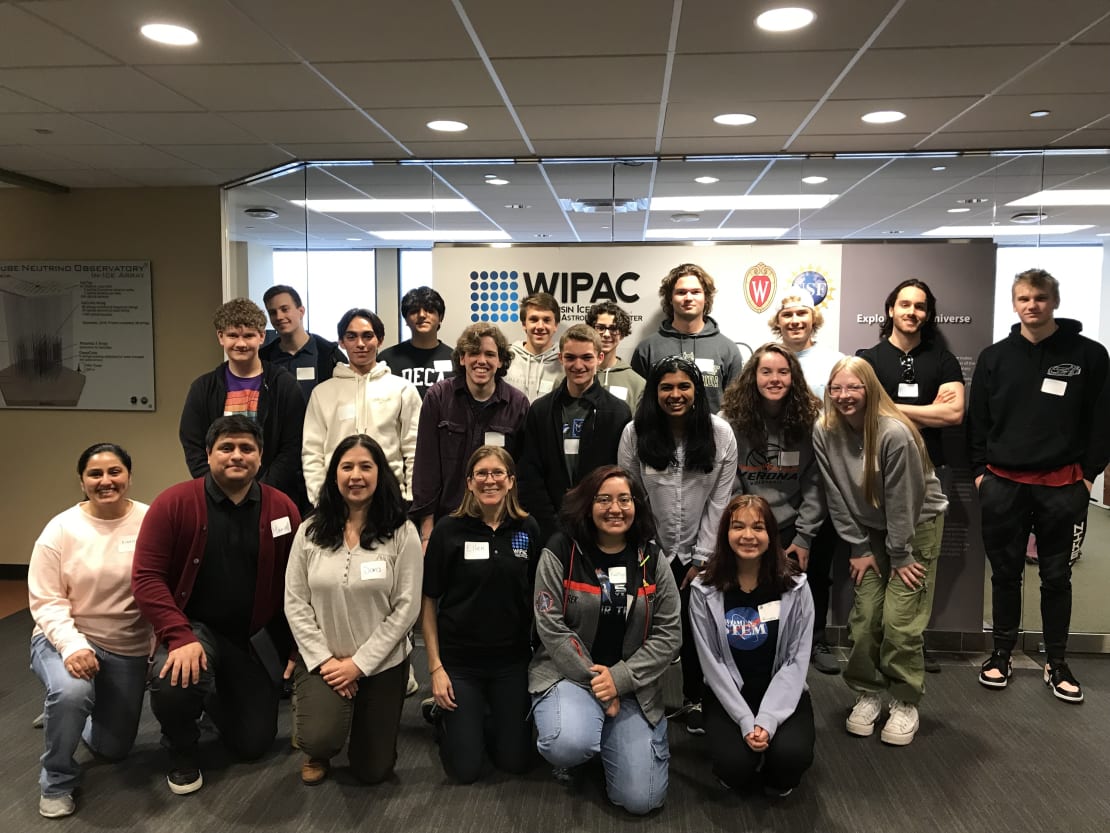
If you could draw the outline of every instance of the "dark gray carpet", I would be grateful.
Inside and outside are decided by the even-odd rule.
[[[8,670],[0,682],[0,830],[187,831],[440,831],[458,833],[625,831],[640,827],[658,831],[772,831],[997,833],[1001,831],[1065,831],[1069,833],[1107,833],[1110,825],[1110,657],[1077,658],[1071,663],[1089,698],[1082,706],[1056,702],[1034,671],[1017,670],[1010,688],[996,693],[979,687],[971,663],[952,659],[940,674],[931,676],[919,734],[911,747],[898,749],[846,735],[842,724],[853,698],[840,678],[810,673],[810,683],[818,727],[817,761],[800,789],[783,801],[724,793],[712,776],[700,741],[672,723],[671,787],[666,807],[646,819],[636,819],[605,803],[599,770],[588,773],[578,790],[570,791],[554,782],[540,761],[528,778],[493,777],[467,788],[446,783],[427,727],[418,714],[419,695],[406,701],[396,775],[392,783],[370,788],[358,785],[340,768],[322,785],[308,789],[299,782],[299,754],[288,748],[288,709],[284,706],[280,739],[267,759],[253,766],[228,762],[215,738],[208,738],[204,788],[193,796],[176,797],[167,790],[156,724],[147,710],[135,750],[124,764],[97,764],[83,748],[78,758],[88,765],[75,817],[49,821],[37,816],[37,773],[42,734],[30,724],[41,709],[41,686],[27,667],[30,616],[23,612],[0,621],[0,659]]]

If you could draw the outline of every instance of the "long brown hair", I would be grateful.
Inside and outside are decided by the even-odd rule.
[[[739,510],[754,509],[763,521],[768,535],[768,546],[760,559],[758,578],[759,586],[770,588],[780,594],[790,588],[797,572],[792,562],[787,559],[783,551],[778,526],[768,501],[757,495],[741,494],[733,497],[723,512],[716,539],[716,546],[701,577],[703,583],[725,592],[738,586],[737,557],[728,541],[733,514]]]
[[[785,440],[792,443],[811,437],[813,427],[820,413],[821,403],[810,391],[799,361],[794,353],[778,343],[770,342],[756,349],[738,376],[725,390],[722,401],[721,416],[728,420],[738,434],[744,437],[754,447],[763,447],[767,439],[766,422],[763,409],[763,399],[758,390],[758,369],[762,357],[769,354],[781,355],[787,363],[791,374],[791,388],[784,400],[780,419]]]
[[[473,477],[474,469],[481,460],[487,457],[494,457],[505,468],[508,477],[513,478],[514,482],[506,495],[502,511],[502,518],[521,519],[528,517],[528,513],[521,507],[517,494],[515,466],[512,456],[502,447],[489,445],[483,445],[474,451],[469,459],[466,469],[467,482]],[[449,515],[457,518],[466,517],[482,519],[481,507],[470,489],[468,482],[459,507]]]

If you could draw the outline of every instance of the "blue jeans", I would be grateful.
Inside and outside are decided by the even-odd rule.
[[[147,676],[148,660],[146,656],[121,656],[93,646],[100,668],[91,681],[74,678],[66,669],[60,654],[41,632],[32,638],[30,647],[31,667],[46,688],[44,734],[45,750],[41,759],[40,788],[44,796],[55,797],[72,793],[80,778],[80,769],[73,755],[82,739],[95,754],[111,760],[124,759],[134,743],[140,718]]]
[[[601,705],[589,690],[564,679],[542,694],[533,696],[538,752],[555,767],[572,767],[582,764],[600,752],[604,769],[609,800],[633,814],[644,814],[664,804],[669,781],[669,749],[666,718],[652,727],[643,714],[635,696],[622,696],[620,709],[615,717],[607,718]]]

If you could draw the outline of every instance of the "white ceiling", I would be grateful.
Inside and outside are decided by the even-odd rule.
[[[218,185],[297,160],[374,159],[374,167],[311,167],[231,191],[232,235],[279,245],[373,245],[366,230],[478,228],[508,232],[515,241],[641,240],[645,229],[679,228],[665,212],[585,215],[564,212],[557,199],[715,194],[830,193],[840,196],[821,211],[707,212],[686,228],[787,227],[787,238],[907,239],[937,225],[1007,223],[1014,210],[1004,203],[1048,187],[1110,188],[1110,156],[962,156],[954,158],[832,159],[830,153],[1110,148],[1110,7],[1105,0],[1069,0],[1054,4],[1017,0],[796,0],[818,13],[814,25],[794,33],[768,34],[752,25],[757,13],[776,4],[712,0],[515,0],[422,0],[391,4],[351,0],[40,0],[0,3],[0,169],[75,188]],[[476,215],[307,215],[287,200],[309,197],[465,196],[482,211]],[[1053,208],[1045,222],[1092,224],[1093,229],[1043,240],[1096,243],[1110,228],[1110,208]],[[196,30],[201,42],[190,49],[159,46],[138,35],[140,24],[176,22]],[[465,158],[529,159],[510,167],[381,164],[381,160]],[[643,165],[551,164],[551,157],[648,156]],[[782,154],[809,158],[744,161],[682,161],[692,155]],[[859,115],[877,109],[901,109],[909,117],[891,126],[865,125]],[[711,120],[720,112],[752,112],[759,121],[746,127],[722,127]],[[425,123],[447,117],[471,125],[463,134],[435,133]],[[273,206],[277,221],[246,221],[239,208]],[[960,198],[983,198],[968,214],[947,214]],[[819,187],[799,183],[807,173],[830,177]],[[691,182],[702,173],[721,178],[709,187]],[[484,184],[491,172],[511,181],[500,187]],[[1046,119],[1029,118],[1035,108],[1052,111]]]

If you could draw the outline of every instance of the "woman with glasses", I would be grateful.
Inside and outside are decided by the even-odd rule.
[[[541,553],[534,590],[534,614],[539,643],[529,669],[529,689],[533,699],[539,751],[555,768],[558,777],[600,753],[610,801],[634,814],[644,814],[662,805],[667,793],[669,750],[661,677],[680,649],[679,596],[670,569],[653,540],[654,522],[641,487],[627,471],[616,466],[602,466],[588,474],[564,498],[560,515],[565,530],[554,535]]]
[[[630,472],[645,490],[654,515],[658,518],[656,539],[672,569],[681,597],[683,634],[682,657],[684,708],[687,730],[690,734],[704,734],[701,711],[702,675],[689,629],[688,614],[689,585],[713,551],[718,523],[732,493],[737,461],[737,442],[729,423],[711,413],[701,372],[693,362],[675,355],[658,361],[650,370],[644,396],[632,422],[624,428],[618,451],[618,464]]]
[[[783,798],[795,788],[812,763],[815,738],[814,717],[806,683],[814,610],[805,580],[782,550],[777,523],[769,503],[757,495],[737,495],[731,500],[721,520],[716,549],[703,573],[694,582],[691,597],[691,624],[706,680],[705,712],[711,762],[715,776],[731,789],[742,790],[760,779],[766,793]]]
[[[521,507],[517,498],[514,462],[506,449],[483,444],[470,457],[466,467],[466,491],[458,508],[436,524],[429,539],[425,561],[422,626],[435,705],[434,714],[441,760],[448,776],[461,783],[472,783],[481,776],[486,755],[498,769],[512,773],[524,773],[532,756],[527,670],[531,654],[531,588],[540,549],[539,526]]]
[[[844,679],[858,696],[845,727],[851,735],[870,736],[882,711],[881,693],[886,692],[891,697],[889,717],[880,736],[888,744],[905,746],[912,742],[919,725],[918,706],[924,694],[923,632],[931,614],[935,572],[947,503],[918,431],[885,393],[868,361],[858,357],[845,357],[834,366],[828,380],[824,412],[814,431],[814,448],[823,478],[830,515],[841,538],[850,546],[850,573],[855,585],[853,606],[849,620],[852,647]]]

